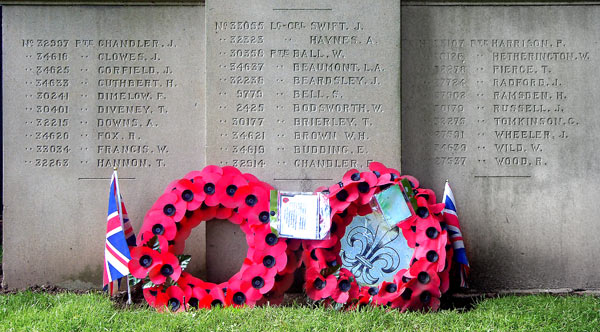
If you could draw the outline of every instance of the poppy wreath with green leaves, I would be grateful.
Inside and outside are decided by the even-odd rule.
[[[329,239],[316,241],[310,240],[303,240],[303,261],[306,267],[304,288],[310,299],[328,304],[351,308],[363,305],[377,305],[388,306],[402,310],[438,309],[440,302],[440,296],[449,289],[449,272],[453,252],[449,240],[442,214],[445,204],[436,202],[435,194],[431,189],[420,188],[417,179],[411,176],[403,176],[396,170],[373,161],[369,166],[369,171],[363,172],[354,169],[346,172],[340,182],[328,188],[323,187],[316,190],[328,195],[331,207],[332,223]],[[403,179],[408,180],[412,187],[416,205],[413,217],[397,223],[399,230],[406,240],[409,247],[415,249],[408,269],[400,269],[391,281],[386,281],[374,286],[359,286],[355,277],[348,269],[341,268],[342,262],[340,255],[341,241],[347,227],[355,216],[364,216],[373,212],[369,203],[374,195],[393,185],[401,185]]]
[[[300,240],[284,240],[272,232],[269,223],[270,219],[269,202],[271,186],[252,175],[230,166],[220,167],[210,165],[201,170],[188,173],[184,178],[173,181],[147,213],[138,237],[138,246],[132,249],[129,267],[134,283],[143,282],[143,294],[149,305],[159,310],[184,311],[190,308],[210,308],[216,306],[253,306],[267,303],[276,304],[282,301],[284,293],[293,283],[293,273],[301,262],[300,256],[301,244]],[[219,284],[204,281],[184,271],[191,257],[184,254],[185,242],[193,228],[210,219],[226,219],[239,226],[245,234],[249,249],[241,269],[226,282]]]

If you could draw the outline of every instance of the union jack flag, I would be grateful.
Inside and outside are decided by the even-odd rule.
[[[454,250],[453,260],[460,266],[460,287],[468,288],[467,278],[469,273],[470,268],[466,253],[459,221],[457,214],[455,200],[451,189],[447,180],[446,182],[443,199],[445,206],[443,213],[444,218],[448,228],[449,237]]]
[[[113,295],[114,282],[119,280],[129,274],[128,263],[131,258],[128,246],[128,242],[132,242],[135,246],[135,236],[122,202],[119,195],[117,174],[115,170],[112,176],[109,197],[106,238],[105,247],[103,281],[104,289],[109,291],[110,295]],[[121,209],[118,208],[119,202],[121,203]]]

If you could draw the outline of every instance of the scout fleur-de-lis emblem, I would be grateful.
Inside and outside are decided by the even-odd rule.
[[[390,228],[379,220],[375,214],[362,217],[356,217],[348,227],[342,242],[342,249],[341,253],[342,265],[353,273],[360,285],[374,285],[386,281],[391,281],[396,272],[403,268],[408,268],[413,250],[407,246],[406,241],[396,227]]]

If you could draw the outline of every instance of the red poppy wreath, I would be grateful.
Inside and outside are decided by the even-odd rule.
[[[143,294],[149,305],[160,310],[183,311],[189,308],[209,308],[213,306],[252,306],[265,303],[280,303],[284,293],[293,283],[293,274],[300,262],[300,241],[281,239],[270,230],[269,194],[272,187],[250,174],[243,174],[236,168],[229,166],[224,167],[208,166],[201,171],[190,172],[183,178],[172,182],[146,215],[138,237],[138,246],[132,250],[129,268],[136,281],[144,281]],[[222,284],[206,282],[183,271],[189,262],[190,256],[183,255],[186,240],[192,229],[203,221],[215,219],[226,219],[239,226],[244,233],[249,247],[246,258],[239,272]]]
[[[328,188],[316,189],[328,194],[332,217],[331,233],[329,239],[317,241],[303,240],[303,261],[306,267],[305,278],[305,289],[310,299],[328,304],[351,308],[361,305],[383,305],[404,310],[416,310],[430,308],[435,310],[439,307],[441,294],[449,289],[449,269],[452,257],[452,248],[448,244],[448,236],[442,215],[443,203],[437,204],[435,194],[432,190],[419,187],[419,182],[412,176],[401,176],[397,170],[385,167],[382,163],[372,162],[369,166],[370,171],[360,173],[356,170],[350,170],[343,177],[342,181]],[[397,237],[404,239],[405,247],[411,248],[407,266],[399,270],[385,281],[369,285],[359,283],[356,276],[347,268],[342,267],[341,244],[348,227],[357,216],[366,216],[373,213],[371,202],[373,196],[394,185],[401,185],[404,179],[409,181],[411,194],[416,203],[413,216],[397,223],[395,230]],[[362,260],[363,265],[389,272],[392,259],[377,259],[391,257],[390,250],[379,245],[375,237],[360,242],[354,237],[350,242],[360,244],[360,251],[365,254],[355,260]]]

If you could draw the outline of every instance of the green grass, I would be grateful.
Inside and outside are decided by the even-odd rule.
[[[104,295],[96,293],[80,295],[65,293],[55,295],[27,292],[10,295],[0,295],[0,331],[219,331],[415,331],[600,331],[600,298],[579,296],[558,297],[546,295],[517,297],[513,296],[484,300],[477,304],[474,309],[466,312],[448,310],[435,313],[412,313],[404,314],[377,308],[371,308],[359,311],[341,312],[328,309],[298,306],[282,307],[267,307],[255,309],[217,309],[210,311],[204,310],[180,314],[159,314],[148,308],[118,309]]]

